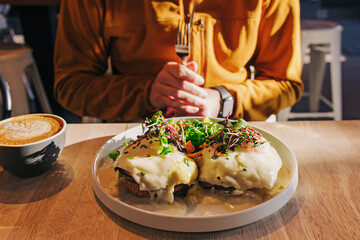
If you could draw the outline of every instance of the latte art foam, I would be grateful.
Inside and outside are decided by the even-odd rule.
[[[20,145],[39,141],[50,137],[60,131],[61,127],[60,123],[56,119],[52,118],[53,117],[37,115],[34,116],[28,115],[23,116],[15,117],[9,121],[0,124],[0,144],[7,145]]]
[[[37,120],[32,122],[24,123],[14,123],[10,122],[10,123],[5,125],[0,131],[0,133],[4,133],[6,132],[12,134],[11,138],[17,139],[32,138],[38,136],[40,136],[46,133],[51,131],[51,124],[47,122]]]

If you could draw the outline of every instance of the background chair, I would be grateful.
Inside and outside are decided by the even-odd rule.
[[[31,101],[38,100],[41,108],[41,111],[47,113],[51,113],[52,111],[45,92],[39,75],[38,70],[33,58],[31,49],[28,47],[20,45],[10,44],[4,45],[0,45],[0,73],[8,83],[10,87],[13,103],[12,115],[14,116],[24,114],[31,113],[30,104]]]
[[[278,121],[285,121],[294,118],[331,118],[335,120],[342,120],[342,97],[341,74],[341,33],[343,29],[342,26],[334,22],[318,20],[303,20],[301,24],[301,38],[302,58],[304,64],[309,63],[309,92],[305,92],[303,96],[305,97],[309,97],[309,112],[291,112],[291,108],[285,109],[278,114]],[[327,61],[330,63],[331,99],[331,101],[322,95],[323,83]],[[325,112],[319,112],[319,105],[321,101],[331,109],[331,111]]]
[[[41,111],[47,113],[51,113],[52,111],[46,94],[35,62],[32,53],[32,49],[23,44],[18,44],[13,42],[14,37],[13,32],[7,23],[5,15],[0,13],[0,73],[7,82],[10,87],[10,91],[12,96],[12,116]],[[42,109],[38,109],[37,105]]]

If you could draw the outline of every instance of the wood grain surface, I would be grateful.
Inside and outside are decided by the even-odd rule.
[[[265,219],[243,227],[224,231],[207,233],[185,233],[161,231],[141,226],[123,219],[110,211],[96,198],[91,185],[91,165],[98,150],[111,137],[136,124],[69,124],[66,145],[56,165],[48,172],[40,176],[27,179],[23,179],[12,176],[5,171],[0,171],[0,239],[194,239],[356,239],[360,239],[360,121],[335,121],[303,122],[295,121],[274,123],[254,122],[252,124],[274,134],[286,143],[294,152],[298,162],[299,172],[299,184],[294,196],[283,208]]]

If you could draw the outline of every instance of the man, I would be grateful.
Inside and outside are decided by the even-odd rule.
[[[231,118],[244,118],[248,120],[265,120],[268,116],[294,104],[301,96],[303,89],[301,78],[300,25],[299,1],[293,0],[229,0],[225,1],[213,0],[197,0],[191,35],[191,52],[187,65],[183,65],[174,48],[177,24],[192,7],[189,0],[153,1],[129,0],[62,0],[55,51],[55,96],[64,107],[79,115],[96,117],[111,121],[138,121],[160,109],[167,109],[166,114],[181,116],[193,115],[215,117],[223,117],[229,114]],[[251,64],[256,69],[255,80],[250,79],[248,69]],[[110,56],[113,75],[104,75]]]

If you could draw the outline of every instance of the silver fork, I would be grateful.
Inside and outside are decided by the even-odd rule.
[[[183,64],[186,64],[187,57],[189,56],[190,50],[190,31],[191,23],[189,22],[187,23],[183,20],[179,20],[176,36],[175,50],[177,54],[182,60]]]
[[[192,26],[196,0],[193,0],[193,8],[190,17],[184,19],[179,21],[177,29],[176,37],[175,50],[177,54],[182,60],[183,64],[186,64],[190,51],[190,31]]]

